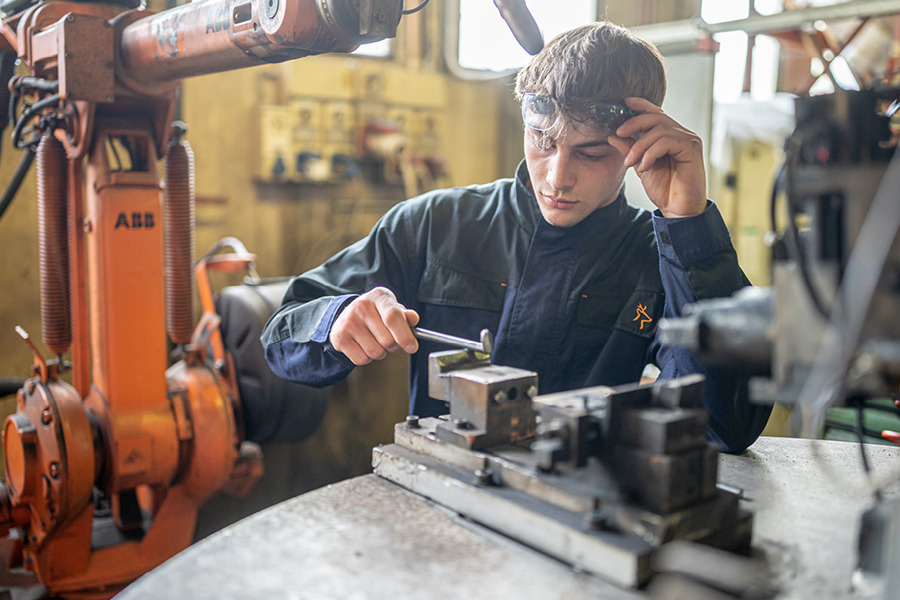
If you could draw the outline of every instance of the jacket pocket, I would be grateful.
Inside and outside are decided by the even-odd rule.
[[[472,308],[495,311],[502,311],[505,289],[501,283],[459,271],[439,264],[429,263],[426,267],[419,284],[418,295],[419,302],[445,306]]]
[[[595,292],[587,291],[579,298],[576,315],[576,322],[583,326],[598,329],[617,329],[649,339],[655,335],[658,320],[662,316],[664,304],[664,295],[658,292],[635,290],[630,293],[610,291]]]
[[[618,318],[629,298],[628,294],[605,291],[593,291],[588,290],[579,297],[576,312],[576,324],[595,329],[605,329],[610,330],[615,327]]]

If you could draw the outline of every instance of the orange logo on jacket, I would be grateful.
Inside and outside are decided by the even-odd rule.
[[[636,307],[636,317],[631,321],[638,321],[640,318],[640,325],[639,329],[643,330],[644,325],[653,321],[653,319],[646,313],[647,307],[640,303]]]

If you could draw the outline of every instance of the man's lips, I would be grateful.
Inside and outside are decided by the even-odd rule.
[[[566,209],[574,207],[578,203],[563,198],[557,197],[551,195],[543,194],[543,198],[550,207],[557,209]]]

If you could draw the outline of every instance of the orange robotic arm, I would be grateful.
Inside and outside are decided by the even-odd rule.
[[[17,394],[17,410],[3,425],[3,449],[7,475],[6,489],[0,490],[0,528],[17,533],[25,568],[55,595],[105,597],[190,544],[197,511],[209,496],[230,486],[248,467],[240,461],[243,438],[236,414],[237,388],[228,357],[222,351],[207,287],[203,288],[205,316],[196,328],[193,322],[193,158],[189,147],[172,125],[178,79],[331,51],[349,52],[361,43],[395,35],[403,0],[235,0],[195,2],[156,14],[115,4],[52,0],[24,6],[16,2],[0,2],[0,51],[14,51],[31,74],[13,79],[10,89],[27,104],[13,131],[14,141],[36,155],[38,187],[42,340],[56,358],[47,362],[30,340],[35,357],[34,375]],[[182,349],[182,359],[170,365],[169,342]],[[100,508],[108,509],[110,527],[98,528]],[[165,175],[156,174],[156,158],[166,157]],[[72,384],[60,380],[59,372],[70,369]]]

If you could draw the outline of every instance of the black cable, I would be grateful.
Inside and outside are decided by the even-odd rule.
[[[423,9],[427,5],[429,4],[430,0],[423,0],[419,5],[412,9],[406,10],[401,10],[401,15],[407,15],[415,13]]]
[[[863,469],[867,476],[871,476],[871,468],[869,463],[865,446],[865,436],[867,435],[880,439],[882,438],[881,432],[879,432],[866,428],[864,424],[864,413],[865,403],[869,396],[861,392],[850,393],[846,398],[845,403],[849,406],[855,408],[857,417],[855,431],[858,441]],[[873,486],[873,492],[876,502],[881,500],[881,491],[877,488]]]
[[[857,434],[858,439],[858,432],[859,428],[857,424],[848,424],[832,419],[826,419],[825,422],[826,427],[837,429],[855,434]],[[881,432],[864,426],[863,431],[866,437],[875,438],[881,440],[883,439]]]
[[[778,193],[784,188],[784,184],[786,167],[786,163],[783,161],[773,183],[770,201],[770,229],[773,234],[778,233],[777,220],[777,201]]]
[[[0,398],[17,393],[19,389],[25,385],[25,380],[15,377],[10,378],[0,378]]]
[[[830,320],[830,310],[826,308],[817,288],[812,280],[807,253],[801,243],[800,235],[796,220],[798,214],[789,201],[789,231],[791,243],[787,245],[799,267],[801,278],[816,311],[826,320]]]
[[[801,242],[797,221],[798,212],[794,203],[791,198],[794,190],[791,179],[791,174],[797,166],[799,148],[799,142],[792,139],[787,142],[785,164],[788,165],[785,172],[786,187],[788,196],[787,200],[788,216],[788,242],[786,246],[799,268],[802,281],[810,297],[811,302],[816,310],[826,321],[830,321],[830,310],[826,308],[818,290],[815,286],[810,272],[808,259]],[[773,190],[772,203],[770,207],[770,217],[774,227],[776,219],[775,198],[775,190]]]
[[[7,80],[7,82],[3,84],[10,93],[8,96],[8,105],[7,122],[16,122],[16,111],[18,103],[18,99],[29,90],[34,89],[47,92],[57,92],[59,88],[59,80],[50,80],[29,76],[10,76]],[[2,108],[3,101],[0,99],[0,108]]]
[[[893,416],[898,414],[900,410],[900,406],[898,406],[893,402],[889,405],[885,405],[875,402],[875,400],[882,399],[886,399],[894,401],[894,397],[886,395],[882,395],[879,399],[871,398],[866,401],[865,409],[884,412]]]
[[[1,219],[12,202],[31,166],[35,157],[37,143],[41,136],[35,136],[21,144],[20,139],[26,124],[40,111],[59,102],[60,94],[55,94],[36,102],[24,110],[14,126],[12,137],[14,147],[23,148],[24,152],[22,157],[0,200],[0,217]],[[13,83],[17,93],[10,96],[10,108],[11,120],[15,119],[15,110],[18,94],[24,86],[22,80],[24,79],[27,86],[42,86],[58,90],[58,82],[48,82],[34,78],[20,78]]]
[[[49,80],[41,78],[29,76],[24,76],[17,79],[15,86],[18,91],[24,88],[32,90],[37,90],[47,92],[57,92],[59,88],[59,80]]]
[[[36,153],[36,145],[30,145],[25,147],[23,155],[17,168],[0,199],[0,217],[1,219],[14,198],[32,163]]]
[[[12,134],[14,146],[20,148],[35,144],[40,140],[40,135],[20,143],[20,138],[26,124],[40,111],[59,102],[62,97],[58,93],[42,99],[29,106],[22,114],[17,121]]]
[[[870,474],[870,467],[865,449],[864,441],[866,429],[864,425],[864,397],[855,396],[847,399],[848,404],[856,408],[857,418],[857,422],[856,433],[860,448],[862,462],[864,470],[866,474]]]
[[[15,52],[8,51],[4,52],[0,52],[0,140],[2,140],[2,136],[11,121],[8,114],[3,112],[2,107],[8,106],[11,96],[11,92],[9,88],[9,83],[15,73],[15,68],[17,57]],[[2,151],[2,142],[0,142],[0,151]]]

